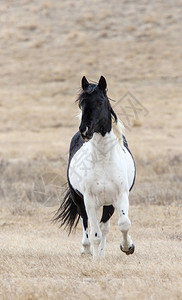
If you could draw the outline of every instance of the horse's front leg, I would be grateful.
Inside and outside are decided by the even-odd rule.
[[[109,231],[110,225],[110,219],[114,212],[114,207],[111,205],[107,206],[103,206],[103,210],[102,217],[100,223],[100,228],[102,232],[101,248],[100,255],[101,253],[101,257],[103,257],[105,256],[106,242],[107,235]]]
[[[90,242],[88,232],[88,218],[86,217],[85,216],[82,220],[83,232],[82,245],[82,249],[81,253],[84,254],[91,254],[90,246]]]
[[[129,235],[128,234],[129,228],[130,230],[131,223],[128,217],[129,205],[129,201],[127,193],[124,193],[116,203],[115,202],[115,207],[118,212],[119,216],[118,224],[119,228],[122,233],[123,237],[123,239],[120,245],[120,247],[121,251],[122,251],[128,255],[134,253],[134,249],[135,249],[134,245]]]
[[[93,247],[93,257],[96,258],[98,257],[99,253],[99,247],[102,237],[102,233],[99,225],[97,213],[98,213],[98,208],[93,198],[85,195],[84,200],[90,226],[90,240]]]
[[[107,235],[109,231],[110,225],[110,220],[108,220],[108,221],[104,223],[105,222],[101,222],[100,224],[100,228],[102,232],[101,246],[100,253],[101,257],[104,258],[105,256],[106,241]]]

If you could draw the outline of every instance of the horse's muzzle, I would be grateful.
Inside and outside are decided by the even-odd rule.
[[[79,128],[82,137],[85,141],[89,141],[93,136],[93,132],[86,126],[84,129],[80,127],[80,130]]]

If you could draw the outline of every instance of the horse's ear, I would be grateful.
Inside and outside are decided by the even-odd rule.
[[[99,80],[98,86],[100,90],[105,91],[107,87],[106,79],[102,76],[101,76]]]
[[[82,81],[82,89],[84,90],[89,86],[89,82],[87,80],[85,76],[83,76]]]

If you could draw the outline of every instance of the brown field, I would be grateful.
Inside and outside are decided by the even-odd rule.
[[[148,0],[132,1],[91,1],[21,0],[13,1],[1,0],[0,11],[0,116],[0,201],[1,205],[0,232],[0,299],[22,300],[47,299],[182,299],[182,198],[181,194],[182,180],[182,53],[181,48],[182,26],[182,0],[152,2]],[[112,103],[118,116],[125,122],[127,139],[136,161],[137,171],[136,183],[130,197],[130,218],[132,222],[131,233],[136,249],[133,255],[127,256],[119,250],[121,235],[117,227],[117,214],[112,218],[110,232],[108,237],[106,258],[95,262],[89,257],[81,256],[80,252],[82,235],[80,223],[75,233],[68,237],[66,232],[50,221],[59,205],[65,186],[69,141],[78,127],[76,99],[79,91],[81,77],[85,75],[91,80],[97,81],[102,73],[107,79],[109,97],[117,101]],[[138,110],[136,99],[139,100],[140,111],[130,111],[131,115],[128,121],[121,108],[132,110],[128,105],[131,99]]]

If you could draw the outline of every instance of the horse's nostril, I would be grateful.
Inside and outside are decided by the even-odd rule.
[[[84,136],[86,135],[89,130],[89,127],[84,124],[81,124],[79,128],[80,133]]]
[[[86,136],[86,135],[88,131],[88,128],[87,125],[85,131],[82,131],[82,135],[85,136]]]
[[[84,129],[85,130],[81,129],[83,130],[80,129],[80,131],[82,138],[86,141],[90,140],[93,136],[93,133],[87,125]]]

